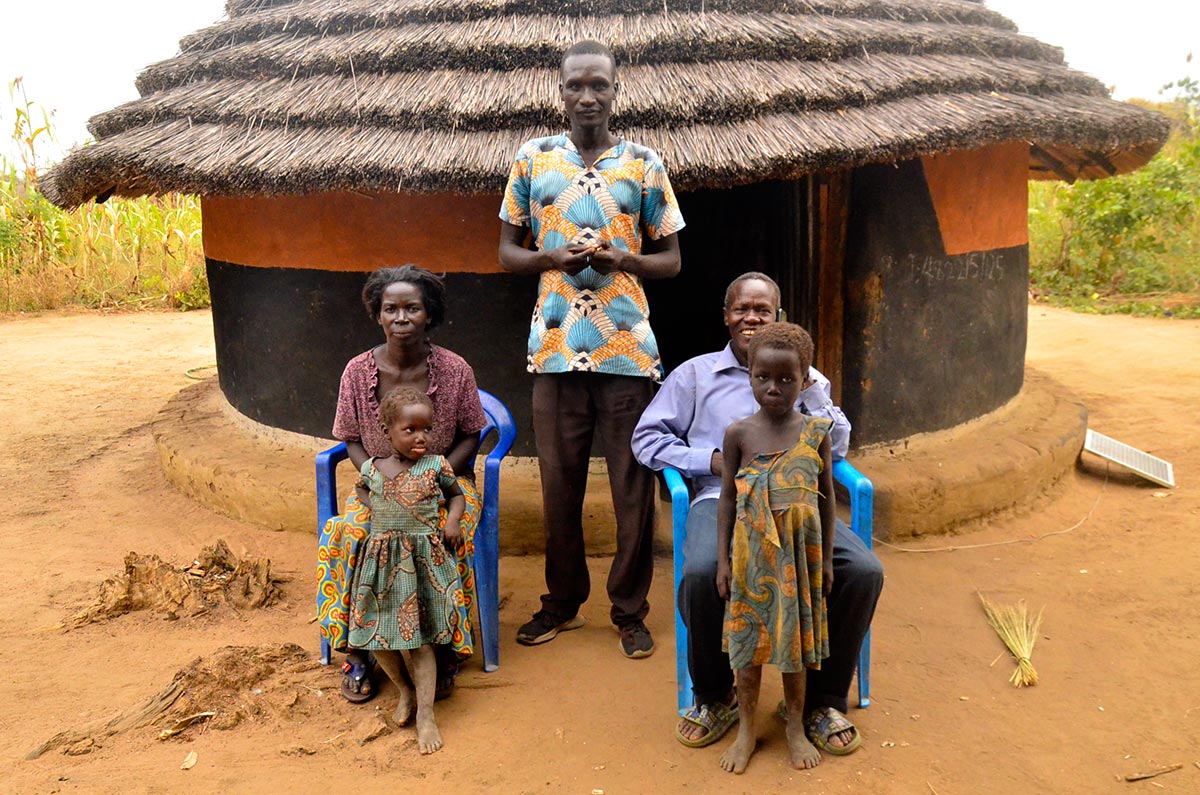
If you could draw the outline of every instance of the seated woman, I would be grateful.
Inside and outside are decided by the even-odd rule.
[[[332,435],[344,441],[356,471],[370,458],[391,456],[394,452],[380,420],[379,407],[382,397],[397,386],[414,387],[431,398],[434,409],[434,427],[428,442],[428,454],[444,456],[454,470],[468,505],[461,522],[464,541],[457,549],[458,569],[468,609],[474,601],[473,541],[481,506],[471,464],[479,445],[479,434],[487,422],[480,402],[473,371],[461,356],[431,343],[426,334],[444,320],[445,287],[441,277],[412,265],[379,269],[368,277],[362,295],[364,306],[383,331],[386,342],[351,359],[342,374]],[[322,634],[336,651],[347,651],[349,592],[360,546],[370,529],[370,511],[351,490],[342,515],[332,518],[327,526],[327,543],[318,551],[318,616]],[[449,644],[437,647],[439,697],[452,691],[459,661],[472,654],[470,631],[463,631]],[[360,703],[374,696],[367,659],[350,649],[343,670],[341,693],[351,702]]]

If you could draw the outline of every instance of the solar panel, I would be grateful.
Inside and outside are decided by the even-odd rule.
[[[1083,449],[1124,467],[1159,485],[1175,488],[1172,464],[1088,428]]]

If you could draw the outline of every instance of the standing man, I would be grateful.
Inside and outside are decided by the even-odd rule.
[[[781,300],[779,286],[765,274],[750,272],[735,278],[726,291],[723,316],[732,341],[722,350],[690,359],[672,372],[636,427],[632,445],[639,461],[657,470],[674,467],[691,480],[695,496],[688,516],[684,552],[684,571],[678,595],[679,609],[688,628],[688,663],[694,687],[694,707],[681,718],[675,732],[678,741],[693,748],[715,743],[737,720],[734,680],[728,655],[721,650],[725,605],[716,588],[717,507],[724,467],[739,464],[724,459],[720,448],[728,425],[757,411],[747,365],[749,343],[755,332],[776,320]],[[807,671],[805,730],[817,748],[835,755],[849,754],[861,744],[861,736],[847,718],[847,696],[864,636],[870,626],[883,583],[883,570],[877,558],[841,521],[837,519],[833,561],[834,573],[832,591],[827,598],[830,654],[818,670]],[[830,436],[833,460],[842,459],[848,448],[850,425],[841,410],[831,402],[829,380],[811,367],[796,405],[806,414],[833,420]]]
[[[662,378],[662,369],[641,280],[674,277],[681,269],[676,233],[685,226],[661,159],[653,150],[614,136],[608,125],[618,88],[615,58],[606,47],[592,40],[571,45],[561,60],[559,92],[570,127],[569,133],[531,140],[521,147],[513,165],[501,209],[500,263],[509,273],[541,275],[528,341],[528,370],[534,374],[533,419],[542,485],[546,544],[545,575],[547,590],[540,610],[517,632],[518,643],[538,645],[584,623],[577,612],[591,591],[581,523],[592,437],[599,430],[607,463],[617,525],[617,549],[606,585],[623,655],[634,659],[651,655],[655,644],[644,623],[652,574],[654,474],[637,463],[630,448],[634,426],[650,401],[654,382]],[[535,247],[525,247],[530,232]]]

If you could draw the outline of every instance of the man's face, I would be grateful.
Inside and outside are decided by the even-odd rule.
[[[577,54],[569,57],[563,64],[561,72],[560,97],[572,129],[607,127],[613,104],[618,88],[615,78],[615,66],[612,61],[603,55],[589,54]]]
[[[757,279],[748,279],[736,284],[728,306],[724,308],[724,321],[730,334],[732,350],[740,363],[746,365],[749,344],[750,340],[756,331],[766,325],[775,321],[779,306],[775,291],[770,283]]]

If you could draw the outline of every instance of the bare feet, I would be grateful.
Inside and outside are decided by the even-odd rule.
[[[379,665],[396,686],[399,692],[399,700],[398,705],[393,715],[394,722],[400,726],[407,726],[412,720],[416,705],[416,694],[407,667],[402,657],[398,652],[389,650],[376,651],[376,659]]]
[[[720,757],[719,764],[725,771],[740,774],[744,772],[755,749],[756,739],[751,733],[745,730],[745,723],[743,723],[734,742]]]
[[[400,692],[398,705],[393,715],[393,719],[396,724],[401,727],[408,726],[413,719],[416,709],[416,695],[414,690],[410,686],[404,685],[398,685]]]
[[[435,688],[437,675],[434,648],[428,644],[404,653],[415,687],[417,708],[416,713],[416,725],[418,738],[418,749],[421,754],[432,754],[443,747],[443,741],[434,717]]]
[[[796,769],[812,769],[821,763],[820,753],[813,744],[809,741],[800,720],[792,720],[787,723],[786,732],[792,766]]]
[[[443,741],[435,721],[432,708],[417,709],[416,724],[418,739],[418,749],[421,754],[431,754],[443,748]]]

